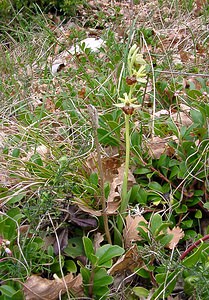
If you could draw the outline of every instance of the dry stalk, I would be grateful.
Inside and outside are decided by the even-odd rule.
[[[93,105],[88,105],[88,110],[90,114],[91,118],[92,127],[94,132],[94,137],[97,155],[98,165],[98,169],[100,181],[101,193],[102,212],[104,224],[105,233],[107,240],[109,244],[112,244],[111,239],[108,222],[107,210],[107,206],[106,202],[104,184],[105,184],[104,180],[104,176],[102,164],[101,154],[101,150],[99,142],[97,130],[99,126],[98,123],[98,113],[96,109]]]

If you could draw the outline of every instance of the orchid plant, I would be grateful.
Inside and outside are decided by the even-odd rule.
[[[121,102],[113,105],[122,109],[124,113],[125,119],[125,137],[126,149],[125,166],[124,175],[121,193],[121,197],[120,214],[117,220],[117,227],[119,232],[121,233],[123,228],[123,219],[128,206],[128,175],[130,159],[130,119],[134,112],[136,108],[140,108],[140,105],[136,104],[137,98],[133,97],[133,95],[137,88],[137,84],[141,84],[146,83],[147,79],[146,78],[146,62],[143,58],[143,54],[139,53],[139,48],[135,43],[130,49],[128,54],[127,63],[128,73],[128,77],[126,77],[126,82],[129,88],[129,92],[122,95],[125,97],[119,99]]]

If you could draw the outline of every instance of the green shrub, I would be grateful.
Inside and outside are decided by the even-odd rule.
[[[22,9],[24,7],[34,10],[37,6],[41,9],[39,10],[46,12],[46,13],[50,11],[54,12],[68,16],[72,16],[76,14],[76,10],[77,6],[84,3],[84,0],[39,0],[35,1],[31,0],[13,0],[11,1],[7,0],[3,0],[1,1],[0,2],[0,17],[10,17],[13,13],[14,11],[18,11]]]

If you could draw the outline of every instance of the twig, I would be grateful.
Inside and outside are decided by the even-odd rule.
[[[198,74],[194,73],[181,72],[175,71],[169,71],[155,70],[155,72],[169,74],[175,74],[184,76],[199,77],[208,77],[209,79],[209,74],[203,74],[199,73],[201,74],[197,73]]]
[[[182,260],[195,248],[202,242],[209,239],[209,234],[206,235],[198,240],[194,243],[185,251],[184,251],[180,257],[180,260]]]
[[[102,210],[104,225],[105,232],[107,240],[109,244],[112,244],[109,228],[108,223],[107,208],[105,195],[104,182],[104,176],[102,164],[101,154],[100,147],[97,130],[99,126],[98,123],[98,113],[96,109],[93,105],[88,105],[88,109],[89,113],[90,113],[92,126],[94,133],[95,144],[97,153],[98,167],[99,174],[100,180],[101,194]]]

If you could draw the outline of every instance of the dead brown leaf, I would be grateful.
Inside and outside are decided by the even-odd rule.
[[[181,61],[181,62],[185,63],[190,61],[194,61],[195,57],[193,54],[187,51],[181,50],[179,53]]]
[[[102,215],[102,212],[100,210],[96,210],[88,206],[88,204],[84,203],[82,200],[77,198],[75,203],[76,203],[81,210],[90,214],[98,217]]]
[[[104,175],[104,180],[105,182],[109,182],[111,183],[113,179],[114,179],[118,172],[118,168],[120,167],[121,163],[120,159],[118,155],[116,155],[112,156],[102,157],[102,167]],[[86,164],[91,173],[98,173],[98,168],[97,153],[95,152],[93,153],[91,153],[86,162]]]
[[[159,159],[162,154],[166,153],[167,147],[167,140],[165,138],[157,137],[157,136],[147,141],[147,145],[149,150],[148,150],[151,157],[155,159]]]
[[[50,279],[43,278],[37,275],[33,275],[29,277],[25,283],[23,288],[25,297],[26,300],[57,300],[60,294],[64,294],[66,292],[66,288],[70,290],[78,296],[78,295],[82,295],[82,278],[80,274],[79,275],[75,277],[70,273],[71,274],[66,275],[63,279],[57,278],[53,280],[48,280]]]
[[[142,267],[144,263],[140,256],[139,255],[137,245],[135,244],[120,258],[117,261],[109,270],[108,272],[110,275],[114,275],[116,273],[121,273],[128,270],[132,273],[134,272],[136,268],[140,268]]]
[[[101,245],[101,244],[104,240],[104,235],[99,232],[97,232],[96,234],[95,232],[94,239],[94,247],[95,253]]]
[[[143,221],[143,222],[147,223],[143,216],[138,215],[134,216],[129,215],[125,218],[126,224],[126,225],[123,231],[123,234],[125,246],[126,249],[132,246],[132,242],[139,241],[141,240],[141,238],[139,234],[138,227],[139,222]]]
[[[188,114],[182,111],[178,112],[177,112],[171,115],[172,119],[177,126],[190,126],[192,123],[192,121],[188,115]]]
[[[41,157],[42,159],[46,159],[48,152],[49,154],[49,149],[44,145],[40,145],[35,148],[31,148],[31,151],[28,152],[26,157],[21,158],[23,159],[21,160],[26,161],[30,160],[30,159],[32,156],[33,155],[36,153],[38,153]]]
[[[68,242],[68,229],[66,228],[59,228],[61,229],[57,230],[57,238],[55,239],[53,247],[54,247],[54,251],[55,255],[58,255],[59,253],[59,251],[61,251],[67,246]]]
[[[123,182],[124,176],[125,164],[123,164],[116,170],[118,170],[118,174],[116,174],[110,186],[110,192],[107,201],[107,214],[114,214],[118,208],[120,204],[121,199],[120,198],[121,189]],[[131,171],[129,169],[128,176],[128,188],[130,188],[135,183],[136,183],[135,179]]]
[[[206,4],[206,0],[195,0],[196,5],[196,9],[194,11],[195,16],[198,16],[202,14],[203,12],[204,7]]]
[[[194,77],[190,77],[186,79],[183,79],[183,87],[186,89],[192,88],[197,90],[201,90],[202,86],[200,82],[195,78]]]
[[[172,229],[169,229],[168,227],[167,232],[168,234],[172,234],[173,236],[172,240],[168,243],[167,248],[171,249],[171,250],[175,248],[181,238],[182,239],[184,237],[184,233],[182,229],[181,228],[177,226]]]
[[[107,208],[106,212],[109,216],[115,213],[119,207],[121,199],[120,200],[121,187],[123,182],[125,165],[121,165],[121,161],[118,155],[115,155],[111,157],[103,157],[102,160],[102,164],[104,176],[104,181],[110,183],[110,190],[107,201]],[[97,155],[95,151],[94,153],[89,156],[86,162],[88,169],[91,173],[93,172],[98,173],[97,164]],[[128,188],[130,188],[136,182],[134,177],[131,171],[129,169],[128,178]],[[86,209],[91,213],[88,208],[86,208],[84,208],[82,204],[78,204],[80,208],[86,211]]]
[[[85,99],[86,93],[86,88],[84,87],[82,87],[81,90],[78,91],[78,97],[82,99]]]

